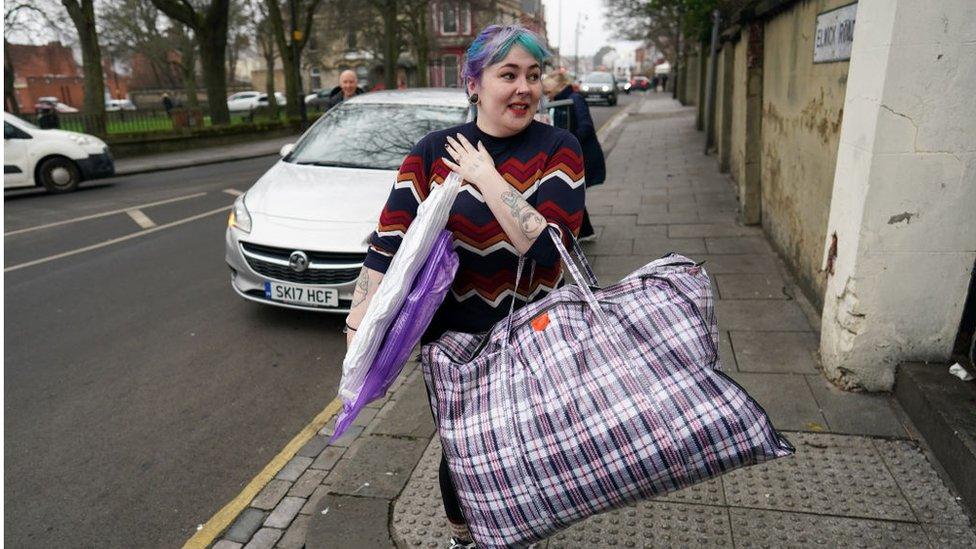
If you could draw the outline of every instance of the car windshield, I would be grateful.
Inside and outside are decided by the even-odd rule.
[[[383,104],[345,104],[328,112],[320,123],[316,123],[285,160],[300,164],[393,170],[397,169],[414,144],[428,133],[463,123],[467,112],[464,108],[423,105]]]
[[[595,73],[591,73],[586,76],[582,81],[589,83],[608,84],[613,82],[612,76],[608,73],[597,72]]]

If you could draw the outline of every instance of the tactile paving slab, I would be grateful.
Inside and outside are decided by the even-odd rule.
[[[536,547],[583,547],[606,546],[635,547],[669,547],[687,545],[706,547],[728,547],[731,543],[729,523],[726,508],[701,505],[691,505],[677,502],[724,502],[720,480],[712,480],[652,501],[598,515],[557,534]],[[424,453],[408,484],[395,503],[392,523],[395,542],[402,547],[415,547],[436,548],[445,546],[449,533],[442,505],[438,480],[438,471],[441,449],[438,438],[434,437]]]
[[[927,524],[923,526],[931,542],[932,547],[940,549],[971,549],[976,547],[976,534],[970,527],[958,525],[937,525]]]
[[[727,509],[723,507],[652,501],[646,501],[633,506],[612,511],[592,517],[566,530],[553,535],[548,541],[548,547],[552,549],[558,548],[633,547],[660,548],[683,547],[712,548],[732,546],[731,529]]]
[[[448,547],[450,533],[444,513],[438,481],[438,471],[441,453],[439,438],[435,436],[424,452],[417,466],[403,491],[395,502],[391,529],[394,540],[399,547],[420,547],[431,548]]]
[[[908,521],[915,521],[914,514],[871,439],[862,437],[804,433],[791,433],[790,438],[797,450],[794,456],[735,471],[723,477],[723,482],[727,504],[731,506],[865,518]]]
[[[970,521],[957,499],[942,481],[917,444],[911,441],[899,440],[878,440],[874,442],[886,465],[905,495],[919,522],[945,524],[969,525]]]
[[[820,549],[832,547],[871,548],[894,547],[917,548],[929,546],[928,538],[919,524],[896,522],[749,509],[730,508],[731,524],[736,548],[803,548]]]

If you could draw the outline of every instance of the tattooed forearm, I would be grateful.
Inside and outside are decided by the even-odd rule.
[[[545,219],[518,193],[513,190],[509,190],[502,193],[501,198],[504,204],[508,206],[513,217],[518,223],[520,229],[525,236],[530,239],[534,239],[539,235],[546,224]]]
[[[369,294],[370,282],[368,270],[365,267],[357,280],[351,307],[354,308],[363,303]]]

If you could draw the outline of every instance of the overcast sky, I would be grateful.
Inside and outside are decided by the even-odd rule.
[[[578,18],[580,22],[579,51],[580,55],[593,55],[604,45],[614,46],[619,51],[635,48],[639,43],[630,41],[620,41],[612,32],[604,28],[604,5],[602,0],[543,0],[546,12],[548,38],[551,45],[560,48],[563,55],[574,55],[576,46],[575,30]]]

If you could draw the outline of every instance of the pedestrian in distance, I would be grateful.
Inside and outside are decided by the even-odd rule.
[[[167,92],[164,92],[161,99],[163,107],[167,115],[170,115],[174,107],[174,103]]]
[[[453,170],[465,180],[450,212],[447,230],[452,231],[459,264],[452,286],[420,343],[429,344],[446,332],[485,333],[507,316],[510,306],[540,300],[561,284],[562,275],[559,253],[546,228],[550,224],[559,227],[565,240],[579,232],[584,202],[583,159],[579,141],[568,131],[533,120],[542,95],[542,68],[549,55],[540,37],[519,25],[490,25],[481,31],[467,50],[461,75],[471,104],[478,110],[475,121],[428,134],[417,143],[404,160],[374,232],[346,321],[347,341],[351,341],[420,204],[432,186],[442,183]],[[475,547],[446,460],[442,455],[439,474],[441,494],[451,533],[450,548],[461,549]],[[520,285],[515,278],[521,256],[527,261]]]
[[[42,129],[56,129],[60,128],[60,123],[56,105],[52,103],[42,102],[37,110],[38,114],[37,122],[37,126]]]
[[[605,157],[597,137],[595,127],[587,104],[584,98],[574,90],[569,79],[564,72],[557,71],[550,74],[543,80],[543,88],[546,95],[552,101],[568,99],[573,101],[570,109],[556,109],[553,118],[553,125],[567,129],[578,139],[583,153],[586,185],[587,188],[601,184],[606,180]],[[579,241],[595,240],[596,236],[588,215],[584,208],[582,224]]]
[[[345,100],[360,94],[364,93],[364,90],[358,86],[356,73],[351,70],[345,70],[340,73],[339,80],[339,85],[330,90],[326,111],[340,104]]]

